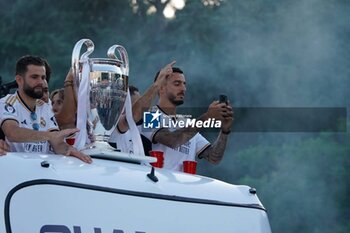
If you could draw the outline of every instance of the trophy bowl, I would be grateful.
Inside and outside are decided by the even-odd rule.
[[[120,68],[121,62],[110,59],[91,59],[90,86],[90,111],[92,115],[89,117],[92,128],[97,141],[108,141],[110,135],[115,128],[123,109],[125,102],[127,93],[128,81],[128,77],[123,74]]]

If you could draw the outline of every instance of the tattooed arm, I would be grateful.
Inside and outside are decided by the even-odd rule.
[[[217,164],[222,160],[226,146],[228,138],[233,121],[233,110],[231,106],[230,105],[226,105],[226,110],[223,115],[222,125],[221,130],[214,144],[213,144],[205,150],[199,155],[199,158],[204,158],[208,161],[213,164]]]
[[[166,128],[162,128],[155,133],[152,141],[156,143],[160,143],[167,146],[171,148],[175,148],[187,142],[194,136],[199,132],[196,128],[186,128],[178,129],[174,131],[170,131]]]
[[[213,164],[217,164],[222,160],[226,146],[228,137],[228,134],[223,134],[225,133],[220,132],[214,144],[213,144],[203,151],[199,156],[199,158],[203,158]]]
[[[55,115],[58,125],[59,123],[60,129],[64,129],[73,128],[75,127],[76,117],[77,108],[76,91],[74,85],[74,81],[73,72],[71,68],[68,73],[64,82],[64,96],[63,103],[61,111],[57,114]]]

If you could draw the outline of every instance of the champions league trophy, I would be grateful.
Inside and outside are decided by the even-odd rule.
[[[116,157],[122,160],[133,160],[153,162],[153,158],[144,156],[141,139],[138,131],[131,115],[131,105],[130,96],[128,92],[128,86],[129,64],[127,52],[123,46],[115,45],[109,48],[107,54],[108,58],[89,58],[89,56],[94,50],[94,45],[92,41],[88,39],[82,39],[75,44],[72,54],[72,64],[73,72],[77,94],[78,109],[77,114],[77,126],[80,130],[76,138],[74,146],[86,154],[97,157],[99,156],[108,157]],[[126,104],[126,113],[130,130],[134,130],[133,141],[135,139],[137,146],[133,145],[134,154],[119,152],[112,147],[107,143],[111,134],[115,129],[121,114],[124,108]],[[86,47],[86,52],[79,56],[84,44]],[[116,52],[118,52],[120,59],[116,56]],[[131,122],[135,125],[134,129],[130,123]]]

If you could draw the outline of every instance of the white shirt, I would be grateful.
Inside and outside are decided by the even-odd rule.
[[[17,122],[21,128],[33,129],[33,124],[35,123],[39,124],[39,131],[48,131],[59,130],[59,129],[54,116],[51,105],[42,101],[37,101],[35,109],[35,113],[38,119],[33,120],[31,116],[31,111],[16,92],[15,94],[10,94],[0,99],[0,122],[1,128],[5,121],[9,120],[13,120]],[[6,142],[10,145],[11,151],[18,152],[27,152],[46,153],[53,152],[48,141],[32,142],[27,142],[17,143],[8,141],[6,137]]]
[[[121,133],[117,127],[116,128],[112,133],[109,139],[109,143],[110,142],[116,143],[117,149],[118,149],[122,152],[127,153],[133,153],[133,142],[131,132],[130,130],[125,131],[127,132]]]
[[[187,142],[175,148],[171,148],[164,145],[160,143],[154,143],[154,137],[159,130],[163,129],[162,127],[155,129],[146,129],[142,128],[142,134],[152,142],[152,150],[163,151],[164,153],[164,168],[171,169],[169,170],[183,171],[183,161],[189,160],[191,161],[195,161],[196,156],[200,155],[206,148],[210,146],[210,144],[199,132],[194,136]],[[160,110],[162,114],[160,117],[170,119],[172,117],[163,112],[159,107],[155,106],[152,108],[152,112],[158,109]],[[173,132],[179,128],[166,128]]]

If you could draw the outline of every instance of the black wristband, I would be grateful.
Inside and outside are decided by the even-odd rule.
[[[227,135],[231,133],[231,130],[225,131],[221,130],[222,134],[223,134]]]

